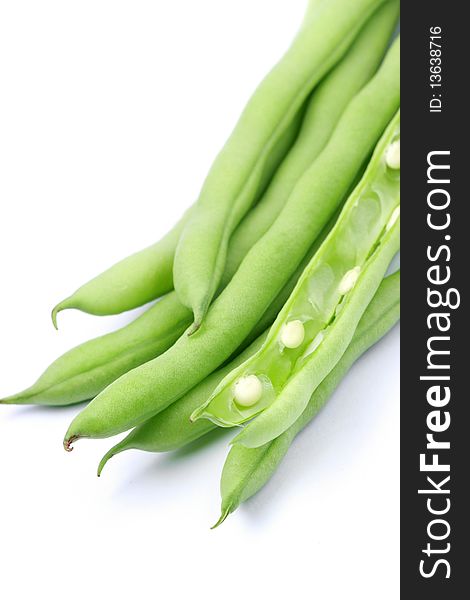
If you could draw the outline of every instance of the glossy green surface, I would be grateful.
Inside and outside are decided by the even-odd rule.
[[[189,419],[194,410],[208,399],[222,379],[234,368],[243,362],[259,349],[267,334],[267,329],[272,323],[292,291],[304,268],[314,254],[332,226],[330,223],[312,247],[302,263],[257,325],[226,365],[211,374],[181,398],[141,425],[133,429],[130,434],[108,452],[100,463],[99,474],[109,458],[116,454],[129,449],[136,449],[152,452],[163,452],[180,448],[205,434],[216,427],[211,421],[201,419],[194,423]]]
[[[165,452],[179,449],[200,438],[217,427],[213,422],[203,419],[193,422],[190,419],[191,414],[205,399],[209,397],[223,378],[233,369],[255,353],[263,345],[267,332],[257,339],[250,347],[224,367],[214,372],[179,400],[157,415],[131,431],[124,439],[109,450],[100,462],[98,470],[98,476],[110,458],[124,451],[134,449],[149,452]],[[399,306],[399,272],[385,278],[361,319],[350,346],[334,370],[335,375],[326,379],[339,381],[357,356],[373,343],[374,337],[382,335],[388,327],[395,323],[398,318]],[[331,390],[330,386],[322,383],[315,395],[315,401],[311,400],[307,408],[290,431],[289,444],[298,430],[314,416],[313,407],[317,412],[325,400],[319,403],[319,398],[326,399],[324,389]],[[242,450],[233,450],[229,457],[238,454],[257,457],[265,456],[241,446]],[[269,475],[263,469],[261,477],[263,484]],[[254,481],[259,481],[256,475],[258,468],[254,468],[252,477]],[[279,448],[276,444],[269,452]]]
[[[191,312],[179,302],[175,292],[171,292],[135,320],[117,331],[90,340],[68,351],[53,362],[32,386],[23,391],[0,400],[0,404],[36,404],[60,406],[72,404],[92,399],[115,380],[130,370],[158,356],[170,348],[191,324]],[[321,241],[327,233],[329,226],[309,251],[299,267],[246,338],[234,352],[234,358],[264,332],[274,321],[293,289],[304,268],[317,249]],[[200,402],[206,399],[207,395],[202,397]],[[199,405],[192,406],[191,412]]]
[[[396,21],[398,10],[397,2],[390,2],[376,12],[364,27],[348,53],[318,86],[308,104],[299,135],[261,199],[236,228],[229,242],[227,261],[221,284],[222,289],[228,283],[249,250],[269,228],[281,210],[297,181],[326,144],[340,115],[350,100],[370,78],[379,64]],[[57,326],[57,315],[61,310],[73,308],[95,315],[117,314],[145,304],[172,290],[174,253],[182,231],[191,215],[192,207],[162,240],[122,260],[88,282],[54,308],[53,321]]]
[[[361,279],[371,267],[385,242],[397,225],[388,231],[387,226],[394,211],[399,206],[400,190],[400,170],[388,168],[386,161],[387,150],[400,136],[399,113],[394,119],[379,143],[362,179],[348,200],[335,225],[307,267],[287,302],[269,332],[266,342],[256,354],[226,377],[207,404],[195,412],[194,417],[206,417],[223,426],[233,426],[247,421],[277,402],[288,381],[296,376],[301,370],[310,368],[308,364],[314,356],[320,354],[331,332],[340,325],[350,333],[343,332],[343,337],[351,336],[357,323],[354,318],[346,320],[346,306],[351,303],[349,296],[355,295],[360,288]],[[234,386],[240,378],[255,374],[263,384],[263,394],[260,400],[250,407],[240,406],[234,397]],[[294,348],[287,348],[282,341],[283,328],[292,321],[302,322],[305,333],[303,341]],[[341,283],[354,273],[358,274],[357,285],[345,293],[341,289]],[[383,275],[378,267],[376,277],[380,281]]]
[[[222,279],[222,288],[228,283],[246,255],[261,237],[266,233],[281,211],[299,179],[310,166],[326,145],[342,113],[350,101],[363,87],[375,73],[382,59],[397,21],[399,10],[399,3],[394,1],[387,3],[376,11],[360,32],[346,55],[320,83],[309,100],[299,134],[294,144],[274,175],[270,184],[260,200],[245,217],[230,238],[226,266]]]

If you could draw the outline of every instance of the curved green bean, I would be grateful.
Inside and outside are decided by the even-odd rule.
[[[116,331],[88,341],[68,351],[53,362],[33,385],[24,391],[0,400],[0,404],[22,404],[67,405],[89,400],[94,397],[108,385],[127,371],[144,363],[167,350],[187,328],[191,322],[191,312],[179,303],[176,295],[173,291],[162,299],[131,323]]]
[[[399,40],[392,46],[376,75],[356,96],[349,104],[324,150],[298,182],[279,216],[269,230],[249,252],[229,284],[213,304],[206,317],[206,326],[195,336],[183,336],[164,354],[127,373],[114,382],[93,400],[72,422],[65,436],[64,445],[68,450],[73,441],[82,437],[109,437],[142,423],[182,396],[225,361],[247,336],[286,283],[322,229],[335,212],[399,105]]]
[[[174,285],[182,303],[193,310],[194,318],[193,332],[198,329],[219,286],[225,266],[229,239],[235,228],[265,188],[283,157],[284,139],[289,128],[313,88],[320,80],[343,56],[360,29],[383,0],[332,0],[322,3],[310,2],[303,25],[289,50],[258,87],[242,114],[228,141],[217,157],[204,183],[194,211],[177,245],[174,266]]]
[[[77,309],[93,315],[109,315],[116,314],[139,307],[173,290],[173,266],[175,249],[182,231],[190,216],[193,207],[191,207],[171,230],[158,242],[123,259],[102,273],[83,285],[71,295],[57,304],[52,311],[52,321],[57,330],[57,314],[65,309]]]
[[[258,416],[233,441],[252,447],[262,445],[281,434],[295,421],[304,409],[312,392],[339,360],[349,343],[361,316],[378,287],[389,264],[399,245],[399,218],[400,172],[395,163],[390,168],[389,153],[398,147],[400,136],[400,117],[398,113],[379,142],[365,174],[351,195],[332,230],[305,270],[286,304],[270,330],[266,342],[258,352],[226,377],[205,404],[195,411],[193,418],[208,418],[222,426],[235,426]]]
[[[262,345],[267,333],[266,331],[247,349],[228,364],[210,375],[182,398],[148,421],[132,430],[124,439],[109,450],[100,462],[98,472],[98,477],[109,459],[122,452],[134,449],[149,452],[166,452],[179,449],[201,437],[218,426],[208,420],[190,421],[190,415],[214,390],[227,373],[256,352]],[[385,332],[398,318],[399,294],[399,272],[385,278],[361,319],[350,346],[334,370],[336,375],[341,371],[342,375],[335,378],[338,383],[351,363],[351,355],[358,356],[358,352],[363,353],[373,342],[369,340],[374,336],[381,337]],[[231,455],[238,453],[256,456],[259,449],[242,449],[232,450]],[[304,418],[312,404],[312,398],[305,412],[292,428],[293,431]],[[323,381],[313,396],[318,398],[325,383]],[[315,405],[317,410],[321,407],[317,401]],[[263,485],[270,473],[265,478],[263,472]],[[241,473],[241,479],[246,479]],[[327,379],[332,377],[333,373]]]
[[[221,480],[221,517],[214,527],[220,525],[228,515],[236,510],[238,506],[259,491],[270,479],[287,452],[297,434],[317,415],[356,360],[373,345],[377,342],[395,325],[399,318],[400,294],[399,271],[383,280],[361,319],[350,344],[340,360],[311,396],[307,406],[299,418],[282,435],[262,446],[255,448],[248,448],[239,444],[232,446],[224,465]]]

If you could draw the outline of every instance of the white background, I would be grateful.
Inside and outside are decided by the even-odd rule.
[[[81,283],[120,258],[157,240],[196,196],[213,158],[224,142],[251,92],[289,43],[301,19],[305,2],[288,0],[191,0],[167,2],[10,0],[0,3],[0,200],[1,204],[0,397],[30,385],[48,363],[74,344],[128,322],[130,315],[100,319],[76,313],[61,314],[57,333],[48,319],[51,307]],[[113,598],[247,598],[398,599],[399,472],[398,333],[398,327],[355,366],[323,412],[298,438],[270,484],[215,531],[208,530],[219,514],[218,482],[227,449],[227,434],[187,451],[158,456],[132,452],[115,457],[99,480],[95,475],[97,461],[112,441],[82,441],[69,456],[62,450],[62,437],[77,408],[0,407],[0,595],[6,599]]]

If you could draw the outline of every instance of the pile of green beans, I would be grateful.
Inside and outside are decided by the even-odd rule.
[[[153,302],[140,316],[118,330],[80,344],[56,359],[30,388],[0,400],[0,404],[67,405],[90,401],[71,422],[62,443],[68,452],[79,438],[105,438],[128,431],[127,435],[104,455],[98,467],[98,476],[110,458],[129,449],[151,452],[175,451],[219,427],[241,427],[233,438],[221,477],[221,516],[215,527],[269,480],[297,435],[317,414],[354,362],[395,324],[399,317],[399,273],[384,276],[399,247],[400,125],[399,37],[390,44],[399,14],[399,0],[309,0],[303,24],[289,49],[253,94],[228,140],[211,167],[198,198],[165,237],[154,244],[122,260],[77,289],[51,310],[54,327],[61,310],[76,309],[94,315],[118,314]]]
[[[349,51],[338,64],[320,83],[306,103],[306,111],[298,137],[274,175],[270,184],[258,203],[245,217],[235,230],[229,242],[226,267],[222,277],[222,288],[227,284],[250,249],[269,228],[281,210],[295,184],[326,144],[341,114],[350,100],[374,74],[383,56],[398,15],[398,2],[388,2],[371,17],[354,41]],[[124,259],[82,286],[70,296],[56,305],[52,313],[54,324],[57,325],[57,315],[61,310],[73,308],[95,315],[112,315],[139,307],[173,290],[173,266],[175,250],[182,231],[195,207],[191,207],[169,233],[159,242]]]
[[[214,422],[206,419],[200,419],[194,422],[190,420],[191,414],[206,398],[210,396],[228,373],[256,353],[262,346],[267,336],[267,330],[243,352],[222,368],[213,373],[179,400],[140,426],[135,428],[120,442],[108,451],[100,462],[98,471],[99,476],[110,458],[122,452],[133,449],[157,453],[177,450],[200,438],[217,427]],[[321,407],[357,358],[384,335],[395,324],[399,317],[399,301],[400,295],[399,270],[383,280],[372,300],[362,316],[348,349],[330,374],[318,387],[303,414],[289,430],[297,432],[312,418]],[[241,445],[242,450],[236,449],[235,453],[247,451],[250,456],[250,451]],[[278,439],[289,437],[285,433]],[[244,480],[243,473],[239,473],[240,479]],[[317,408],[312,413],[311,405]],[[321,396],[322,402],[317,401]],[[237,443],[233,448],[238,448]]]
[[[251,247],[266,233],[282,209],[296,183],[325,146],[340,116],[351,99],[370,79],[376,70],[384,53],[397,16],[397,3],[389,3],[379,10],[363,28],[348,53],[324,79],[308,100],[299,135],[258,204],[249,212],[235,231],[230,241],[226,267],[221,284],[221,290],[228,284]],[[133,322],[117,331],[82,344],[57,359],[29,389],[4,399],[2,403],[62,405],[72,404],[92,399],[121,375],[165,352],[191,324],[191,311],[181,304],[176,293],[172,291]],[[168,235],[155,245],[125,259],[88,283],[53,309],[54,325],[59,311],[71,307],[97,315],[112,314],[134,308],[154,299],[172,287],[166,274],[171,273],[175,247],[183,226],[192,209],[186,215]],[[258,326],[249,334],[248,341],[271,324],[297,281],[297,276],[291,280],[263,316]]]
[[[347,106],[325,148],[296,184],[286,204],[272,226],[247,255],[228,285],[212,305],[206,316],[205,325],[195,336],[182,335],[171,348],[158,357],[126,373],[106,388],[73,420],[64,438],[64,448],[70,449],[72,442],[80,438],[104,438],[123,432],[142,423],[174,402],[216,369],[239,347],[292,274],[321,230],[334,214],[399,106],[399,40],[390,49],[378,72]]]

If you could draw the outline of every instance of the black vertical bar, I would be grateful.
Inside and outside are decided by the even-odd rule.
[[[401,598],[449,599],[466,597],[467,553],[464,549],[468,527],[467,507],[470,503],[466,490],[470,479],[467,466],[470,393],[464,383],[465,372],[470,370],[469,334],[470,330],[466,303],[470,265],[470,233],[468,215],[470,195],[464,180],[470,171],[470,151],[464,145],[469,129],[467,101],[470,28],[463,14],[466,2],[419,1],[402,1],[401,32],[402,54],[402,241],[402,296],[401,478]],[[439,307],[433,308],[429,305],[428,288],[449,296],[454,305],[460,295],[459,308]],[[447,386],[451,394],[449,402],[431,405],[427,395],[431,386],[437,386],[441,400]],[[441,465],[449,465],[450,471],[425,471],[420,466],[421,454],[428,465],[434,459]],[[428,369],[428,343],[435,349],[451,352],[433,356],[433,363],[451,368]],[[432,434],[435,441],[450,442],[450,448],[427,448],[427,434]],[[451,168],[431,170],[429,183],[427,174],[429,160]],[[439,331],[434,313],[446,314],[439,321],[442,328],[450,322],[449,332]],[[450,197],[449,207],[440,210],[430,207],[428,203],[445,205]],[[427,218],[435,225],[443,225],[450,218],[449,227],[433,230]],[[419,378],[437,376],[449,376],[449,381]],[[442,280],[450,274],[448,283],[431,283],[430,278]],[[449,340],[429,340],[434,336],[448,336]],[[441,515],[433,514],[429,510],[444,511]],[[429,157],[431,152],[443,152]],[[432,82],[442,86],[431,87]]]

